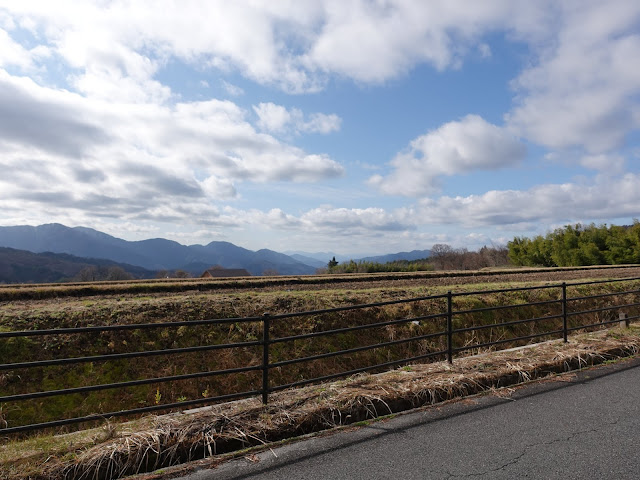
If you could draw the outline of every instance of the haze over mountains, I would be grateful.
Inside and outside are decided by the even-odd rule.
[[[160,238],[137,241],[123,240],[90,228],[80,227],[71,228],[60,224],[47,224],[38,226],[22,226],[0,227],[0,247],[38,253],[49,252],[82,258],[47,256],[48,260],[42,257],[43,263],[50,265],[53,261],[67,263],[63,271],[71,274],[78,268],[67,265],[71,263],[87,265],[97,265],[97,258],[119,263],[128,271],[132,271],[133,266],[142,267],[136,276],[148,278],[149,272],[161,270],[184,270],[196,276],[215,264],[227,268],[244,268],[254,275],[277,272],[286,275],[314,274],[317,268],[325,266],[331,256],[321,259],[312,254],[297,253],[290,256],[267,249],[252,251],[227,242],[212,242],[206,245],[183,245],[177,242]],[[4,259],[4,270],[17,272],[22,264],[26,269],[35,268],[37,258],[5,250],[0,260]],[[374,257],[367,257],[366,260],[380,263],[400,259],[410,260],[428,257],[429,251],[424,250]],[[7,258],[22,258],[10,268]],[[27,278],[22,274],[17,274],[16,281],[26,281],[18,278]]]

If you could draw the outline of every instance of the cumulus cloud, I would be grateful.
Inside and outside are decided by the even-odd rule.
[[[423,199],[417,208],[420,216],[438,224],[460,224],[468,227],[491,226],[516,226],[524,223],[547,224],[556,224],[571,221],[633,217],[637,217],[640,200],[640,175],[630,173],[619,177],[600,177],[591,184],[581,184],[573,183],[540,185],[524,191],[512,190],[490,191],[482,195],[460,196],[455,197],[445,196],[435,199]]]
[[[304,56],[305,66],[350,77],[360,82],[379,83],[407,72],[417,64],[427,62],[439,70],[459,66],[461,60],[482,33],[496,24],[505,22],[512,8],[502,2],[488,2],[476,3],[449,1],[423,2],[381,2],[351,1],[346,4],[342,2],[325,2],[321,30]]]
[[[80,155],[93,145],[107,142],[109,135],[94,119],[93,111],[84,107],[79,96],[63,91],[43,89],[27,78],[12,77],[5,70],[0,70],[0,142],[4,144],[19,145],[25,147],[33,147],[59,154]]]
[[[327,134],[340,129],[341,122],[341,118],[334,114],[312,113],[306,118],[302,111],[296,108],[288,109],[286,107],[269,102],[253,106],[254,111],[258,117],[258,126],[261,130],[273,133],[282,133],[291,131],[297,133],[305,132]]]
[[[287,126],[291,121],[292,114],[283,106],[274,104],[269,102],[270,103],[261,103],[253,108],[258,117],[258,124],[259,128],[265,131],[278,132],[284,131]]]
[[[154,78],[172,58],[193,66],[238,72],[259,83],[276,85],[288,92],[308,92],[323,89],[331,77],[345,77],[360,83],[382,83],[405,74],[422,63],[438,69],[459,68],[468,55],[490,56],[488,35],[505,32],[509,38],[525,42],[531,53],[528,67],[512,82],[516,95],[513,109],[507,115],[507,124],[520,136],[551,148],[581,147],[591,154],[603,153],[619,145],[629,132],[638,128],[640,121],[636,100],[640,89],[640,74],[632,61],[640,55],[640,39],[637,34],[640,4],[624,0],[606,2],[500,1],[471,2],[446,0],[423,2],[349,0],[345,1],[326,0],[303,5],[299,2],[269,2],[257,4],[239,0],[234,2],[166,3],[123,2],[43,3],[21,2],[4,7],[5,29],[20,23],[35,36],[47,32],[40,48],[75,70],[69,78],[74,88],[92,97],[133,102],[169,102],[172,92]],[[36,50],[27,51],[6,33],[0,33],[0,62],[18,63],[27,69]],[[339,119],[332,115],[311,117],[296,130],[327,133],[339,129]],[[263,122],[264,131],[279,132],[289,120],[272,118]],[[241,92],[229,84],[224,84],[231,95]]]
[[[222,179],[214,176],[210,176],[200,183],[203,190],[209,198],[216,199],[228,199],[237,197],[237,192],[232,182],[228,179]]]
[[[0,69],[0,152],[4,169],[0,181],[4,208],[22,202],[23,208],[61,213],[62,209],[84,210],[88,216],[149,220],[182,221],[191,217],[206,222],[221,223],[220,216],[210,213],[211,220],[191,214],[198,209],[194,205],[237,197],[235,181],[265,182],[270,181],[311,182],[341,176],[345,169],[327,155],[310,153],[255,130],[245,118],[245,112],[232,102],[216,100],[179,103],[173,105],[106,102],[99,98],[88,98],[76,93],[39,86],[30,80],[11,76]]]
[[[400,231],[414,228],[404,212],[400,210],[393,212],[388,212],[380,208],[353,209],[343,208],[320,207],[311,210],[302,215],[301,219],[309,228],[321,230],[329,229],[343,236],[358,233],[376,231]]]
[[[523,159],[525,154],[525,147],[505,129],[491,124],[476,115],[469,115],[458,121],[450,122],[413,140],[407,149],[397,155],[392,161],[393,172],[389,176],[375,175],[369,179],[369,183],[385,193],[410,196],[419,196],[431,194],[438,190],[440,177],[468,173],[480,170],[492,170],[515,165]]]
[[[77,81],[98,93],[103,87],[98,80],[107,81],[98,65],[109,63],[111,72],[115,69],[132,77],[148,76],[172,56],[192,64],[205,65],[226,71],[235,70],[256,82],[276,85],[287,91],[299,93],[323,89],[330,75],[346,76],[359,82],[380,83],[403,74],[419,64],[426,63],[438,69],[458,68],[467,53],[476,51],[482,35],[499,28],[508,28],[531,37],[545,24],[545,12],[550,6],[543,1],[532,7],[528,2],[505,2],[498,0],[474,3],[446,0],[423,2],[349,0],[345,1],[326,0],[310,3],[287,1],[259,3],[239,0],[232,2],[155,2],[151,5],[144,2],[83,2],[82,6],[71,2],[42,3],[22,2],[9,7],[17,19],[36,30],[40,27],[46,30],[58,54],[72,66],[86,69],[87,79]],[[487,54],[486,46],[479,50]]]
[[[640,4],[618,0],[609,2],[559,3],[554,7],[561,25],[548,34],[545,42],[532,42],[531,46],[538,54],[538,61],[531,67],[526,69],[514,80],[513,85],[518,95],[514,108],[507,116],[507,122],[515,131],[533,141],[549,147],[559,149],[575,147],[583,148],[590,154],[604,153],[621,145],[626,135],[639,127],[637,96],[640,92],[640,71],[634,67],[634,59],[640,57],[640,37],[637,33],[637,26],[640,19]]]
[[[309,115],[309,119],[301,124],[298,129],[305,132],[309,132],[327,134],[339,130],[341,125],[342,120],[338,115],[334,114],[313,113]]]
[[[597,155],[585,155],[580,160],[580,164],[586,168],[608,173],[611,174],[619,174],[624,170],[625,162],[625,157],[618,154],[601,154]]]

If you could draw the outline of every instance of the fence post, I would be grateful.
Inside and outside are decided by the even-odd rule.
[[[452,309],[452,292],[448,290],[447,299],[447,357],[448,363],[453,364],[453,342],[452,338],[453,334]]]
[[[269,368],[269,345],[270,341],[269,337],[270,323],[270,313],[264,313],[263,318],[263,339],[262,343],[263,349],[262,378],[262,402],[265,406],[268,402],[269,386],[269,380],[268,376]]]
[[[626,313],[620,312],[619,315],[619,326],[622,328],[629,328],[630,324],[630,322]]]
[[[563,339],[564,343],[568,343],[568,325],[567,302],[567,295],[566,282],[562,282],[562,307],[563,329]]]

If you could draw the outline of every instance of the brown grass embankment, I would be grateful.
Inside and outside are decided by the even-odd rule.
[[[270,405],[264,407],[255,399],[216,406],[196,412],[146,418],[129,424],[119,425],[107,424],[99,429],[56,437],[44,436],[0,446],[0,478],[4,480],[30,479],[37,480],[78,480],[82,479],[111,480],[136,473],[148,472],[199,459],[198,468],[213,467],[226,453],[254,446],[267,446],[271,442],[343,425],[347,425],[412,408],[431,405],[451,399],[486,392],[508,397],[510,389],[495,390],[547,376],[636,354],[640,348],[640,328],[633,326],[629,329],[617,329],[573,336],[566,345],[558,340],[507,351],[495,352],[458,359],[451,365],[444,362],[410,366],[378,375],[358,375],[343,381],[274,394]],[[173,469],[173,474],[188,472],[192,467],[185,466],[178,470]],[[571,378],[561,377],[563,382]]]

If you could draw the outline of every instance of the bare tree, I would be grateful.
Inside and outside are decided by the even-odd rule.
[[[125,271],[122,267],[116,266],[112,266],[107,269],[106,276],[105,280],[112,281],[132,280],[134,278],[133,275]]]

